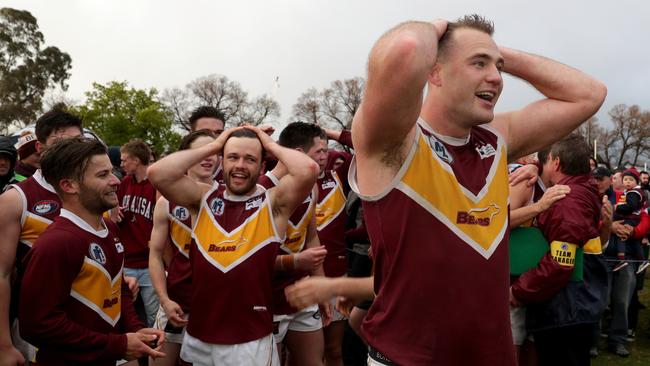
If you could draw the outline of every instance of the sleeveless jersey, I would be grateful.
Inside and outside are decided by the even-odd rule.
[[[306,242],[307,232],[309,224],[313,217],[315,212],[315,202],[311,194],[297,207],[288,221],[285,240],[280,247],[281,251],[279,254],[287,254],[298,253],[302,251]],[[299,310],[290,305],[286,299],[284,289],[298,280],[306,276],[309,273],[302,271],[275,271],[272,279],[273,289],[273,315],[293,314]],[[274,176],[271,172],[268,172],[258,179],[258,183],[267,189],[275,187],[279,182],[278,178]]]
[[[272,333],[271,295],[271,280],[278,248],[284,237],[279,235],[274,220],[268,193],[261,187],[262,192],[242,200],[225,198],[225,185],[219,185],[204,195],[192,234],[193,239],[190,255],[192,263],[192,292],[188,333],[204,342],[216,344],[239,344],[258,339]]]
[[[105,334],[117,335],[141,327],[134,311],[122,313],[122,290],[124,248],[116,235],[117,227],[111,222],[106,222],[103,230],[96,230],[72,212],[61,209],[61,215],[37,241],[35,247],[26,258],[27,268],[25,275],[25,284],[30,283],[37,287],[44,298],[51,299],[64,291],[69,292],[69,298],[57,306],[53,304],[48,305],[52,310],[43,309],[41,304],[21,301],[21,324],[29,328],[41,326],[27,319],[30,313],[45,322],[42,327],[56,333],[61,332],[72,341],[82,339],[88,351],[95,345],[96,353],[93,357],[101,357],[92,364],[106,364],[102,352],[106,352],[107,340],[103,338]],[[39,347],[36,361],[47,364],[50,362],[58,364],[63,360],[69,359],[69,354],[80,351],[54,345],[57,344],[46,337],[36,342]],[[57,320],[60,314],[41,313],[59,310],[65,313],[65,322]],[[34,299],[34,290],[24,289],[22,294],[30,296],[22,300]],[[102,336],[89,336],[88,331],[98,332]],[[46,286],[36,284],[44,279],[48,280]],[[49,336],[58,337],[55,333]]]
[[[124,207],[123,212],[124,216],[122,220],[118,225],[121,231],[121,236],[126,249],[125,260],[125,268],[148,268],[149,249],[148,245],[153,227],[153,215],[156,198],[156,190],[147,178],[137,183],[133,175],[127,175],[122,181],[117,192],[120,206]]]
[[[167,289],[170,299],[178,303],[185,312],[189,311],[189,302],[191,295],[191,276],[192,272],[189,257],[191,241],[192,226],[190,212],[186,207],[180,206],[174,203],[168,202],[169,239],[172,245],[172,258],[167,270],[168,274],[167,279]]]
[[[397,364],[418,365],[515,365],[509,317],[508,227],[508,179],[506,147],[499,134],[488,127],[472,127],[467,143],[457,146],[451,145],[438,138],[421,119],[416,126],[415,140],[402,166],[389,187],[382,193],[372,197],[362,195],[365,218],[375,262],[374,286],[377,296],[362,325],[363,332],[370,345]],[[359,194],[355,179],[355,162],[349,174],[352,187]]]
[[[345,275],[347,271],[347,264],[345,238],[345,225],[347,218],[347,214],[345,210],[347,193],[347,176],[344,182],[334,170],[324,171],[322,178],[320,176],[316,182],[318,190],[318,202],[316,206],[316,222],[320,241],[327,248],[327,254],[323,264],[324,272],[327,277],[337,277]]]

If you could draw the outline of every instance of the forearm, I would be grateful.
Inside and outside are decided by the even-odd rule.
[[[10,301],[10,296],[11,294],[9,276],[0,276],[0,345],[11,345],[12,341],[10,335],[9,313]]]
[[[315,179],[315,172],[318,168],[317,164],[308,156],[302,152],[292,149],[285,148],[274,142],[266,145],[265,148],[279,160],[287,170],[287,174],[300,181],[310,181]],[[305,187],[311,190],[313,182]]]
[[[220,149],[215,144],[211,143],[195,149],[182,150],[174,153],[156,162],[149,167],[147,171],[147,176],[155,186],[166,186],[175,182],[184,177],[189,169],[200,162],[206,157],[218,153]]]
[[[526,304],[544,301],[550,299],[566,285],[570,279],[573,271],[573,266],[564,266],[557,263],[552,257],[550,253],[547,253],[536,267],[522,274],[512,285],[512,292],[516,299]]]
[[[163,261],[162,260],[162,253],[161,251],[150,248],[149,263],[149,271],[152,283],[152,285],[158,296],[161,304],[169,300],[169,298],[166,286],[166,278]]]
[[[499,47],[504,60],[504,71],[528,82],[540,92],[548,98],[567,102],[597,104],[589,114],[595,113],[600,105],[601,94],[604,93],[604,85],[592,77],[578,70],[551,59],[504,47]],[[576,126],[582,122],[581,120]]]
[[[516,228],[531,219],[532,219],[542,212],[542,211],[538,204],[535,203],[530,205],[521,207],[510,212],[510,229]]]
[[[341,277],[332,279],[332,290],[335,296],[341,296],[353,298],[364,298],[370,300],[374,298],[374,276],[357,278],[345,277]]]
[[[135,332],[145,327],[145,326],[139,318],[135,310],[133,303],[134,301],[132,293],[125,282],[123,277],[122,281],[121,292],[121,317],[120,321],[122,324],[122,328],[124,333],[131,332]]]

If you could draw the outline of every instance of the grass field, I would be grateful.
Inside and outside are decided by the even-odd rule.
[[[639,293],[640,302],[649,308],[640,311],[639,320],[635,341],[628,343],[627,348],[631,352],[631,356],[627,358],[621,358],[607,351],[607,346],[606,339],[602,339],[599,348],[600,355],[591,361],[593,366],[650,366],[650,275],[646,274],[645,288]]]

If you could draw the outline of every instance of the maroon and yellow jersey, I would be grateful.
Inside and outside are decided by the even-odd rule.
[[[126,351],[126,337],[123,333],[135,331],[142,327],[133,308],[131,294],[123,280],[124,248],[116,234],[117,228],[112,222],[104,222],[104,230],[97,230],[70,211],[61,210],[61,215],[38,239],[34,248],[25,259],[26,267],[21,294],[19,317],[22,337],[38,347],[37,362],[45,364],[78,364],[108,365],[123,357]]]
[[[294,211],[288,221],[285,240],[280,247],[281,251],[279,254],[287,254],[298,253],[304,251],[309,224],[313,218],[315,213],[315,202],[311,193]],[[284,289],[298,280],[306,276],[308,273],[301,271],[293,271],[289,272],[279,271],[275,271],[273,277],[273,315],[279,315],[296,313],[298,309],[291,307],[286,298],[284,293]],[[268,172],[258,179],[258,183],[267,189],[275,187],[279,182],[278,178],[274,176],[271,172]]]
[[[193,229],[190,256],[192,263],[192,293],[188,333],[204,342],[216,344],[238,344],[258,339],[272,332],[271,298],[272,294],[271,281],[278,249],[285,236],[278,234],[268,193],[261,185],[253,196],[246,197],[230,196],[226,194],[224,185],[220,185],[205,194]]]
[[[347,263],[345,237],[345,225],[347,218],[347,214],[345,209],[349,187],[347,183],[347,174],[343,179],[333,169],[325,172],[318,179],[316,183],[318,190],[318,202],[316,206],[316,222],[320,241],[326,247],[327,251],[326,257],[323,264],[324,272],[327,277],[337,277],[345,275],[347,271]],[[343,164],[346,168],[350,165]]]
[[[474,127],[464,142],[436,136],[422,120],[416,126],[415,140],[402,166],[389,187],[382,193],[375,196],[361,196],[375,264],[374,285],[377,296],[361,328],[370,345],[397,364],[414,365],[515,365],[509,317],[508,227],[509,195],[506,147],[501,137],[489,127]],[[350,183],[357,193],[354,162],[350,172]]]
[[[167,201],[168,206],[167,213],[169,225],[169,240],[172,245],[172,257],[167,270],[167,289],[170,299],[178,303],[184,311],[189,311],[189,303],[191,295],[191,266],[189,256],[192,237],[192,225],[190,211],[185,207]]]
[[[125,268],[148,268],[149,249],[148,245],[153,227],[153,215],[156,199],[156,190],[147,178],[137,182],[134,176],[129,175],[124,177],[118,189],[117,193],[124,216],[122,220],[118,225],[121,231],[121,236],[126,249],[125,258]]]
[[[17,259],[16,263],[20,263],[33,244],[38,238],[60,213],[61,206],[61,202],[53,187],[42,178],[41,170],[37,170],[33,176],[21,182],[11,186],[19,193],[23,204],[21,219],[21,230],[17,252]]]
[[[213,180],[217,183],[215,184],[224,184],[224,181],[222,164],[219,164],[214,174]]]

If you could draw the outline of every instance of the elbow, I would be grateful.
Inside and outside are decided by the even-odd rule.
[[[160,170],[157,163],[155,163],[148,167],[146,172],[147,178],[151,183],[155,185],[160,182]]]
[[[312,184],[315,183],[317,178],[320,173],[320,168],[318,164],[314,161],[310,161],[308,165],[304,171],[305,171],[306,179],[312,181]]]
[[[585,96],[586,103],[589,109],[590,115],[593,115],[598,112],[604,101],[607,95],[607,88],[604,83],[597,80],[593,80],[588,89],[586,97]]]

